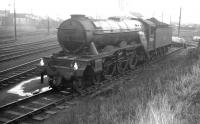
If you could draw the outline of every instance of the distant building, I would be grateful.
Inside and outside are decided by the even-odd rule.
[[[19,25],[34,25],[38,24],[41,19],[41,17],[31,14],[21,13],[16,13],[16,24]],[[14,22],[14,15],[12,12],[11,17],[13,21],[11,22]]]
[[[8,25],[9,21],[8,22],[9,19],[10,11],[6,10],[0,10],[0,26],[7,25]]]
[[[57,21],[51,18],[43,18],[39,16],[33,14],[21,13],[16,13],[16,19],[17,29],[23,29],[27,28],[28,30],[28,28],[35,29],[44,28],[42,29],[52,28],[56,29],[60,23],[60,21]],[[0,28],[3,27],[5,28],[9,27],[13,27],[14,23],[14,13],[10,13],[10,11],[6,10],[0,10]],[[49,22],[49,26],[48,28],[48,24]]]
[[[16,13],[16,24],[19,25],[34,25],[40,23],[38,22],[42,20],[42,18],[41,17],[31,14],[21,13]],[[10,13],[10,11],[6,10],[0,10],[0,26],[6,26],[13,25],[14,23],[14,13]]]

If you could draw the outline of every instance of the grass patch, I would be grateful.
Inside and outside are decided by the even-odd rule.
[[[143,72],[134,80],[128,81],[114,88],[115,92],[111,95],[105,95],[97,97],[93,99],[86,99],[78,103],[78,105],[64,111],[58,114],[54,117],[44,122],[46,123],[71,124],[185,124],[189,123],[194,124],[198,123],[199,120],[197,115],[200,113],[200,106],[197,99],[198,95],[197,95],[200,90],[200,59],[199,61],[200,49],[193,49],[187,51],[185,55],[172,59],[165,63],[154,65],[156,67],[149,67],[145,68]]]

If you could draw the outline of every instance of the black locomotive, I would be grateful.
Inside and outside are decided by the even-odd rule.
[[[106,79],[130,69],[134,69],[139,61],[145,61],[151,59],[156,56],[160,56],[165,54],[168,50],[171,45],[172,37],[172,28],[168,25],[160,22],[153,18],[146,20],[139,19],[133,18],[111,17],[105,20],[99,19],[91,19],[83,15],[71,15],[71,18],[61,23],[58,29],[57,36],[58,41],[63,50],[58,53],[54,54],[50,57],[45,57],[41,59],[41,65],[39,66],[42,75],[47,75],[49,79],[49,85],[54,89],[60,89],[64,87],[71,87],[78,91],[83,88],[91,85],[97,83],[101,82],[102,79]]]

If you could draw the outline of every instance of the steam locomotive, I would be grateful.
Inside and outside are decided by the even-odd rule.
[[[63,50],[48,57],[43,57],[41,60],[39,68],[40,68],[42,77],[43,79],[43,75],[48,75],[49,85],[54,89],[59,90],[63,88],[69,87],[79,91],[84,88],[91,85],[100,83],[102,80],[111,78],[113,76],[124,73],[127,69],[134,69],[139,62],[147,61],[155,57],[165,55],[171,45],[172,37],[172,28],[168,25],[164,23],[160,22],[154,18],[149,19],[145,20],[141,19],[124,17],[111,17],[105,20],[101,19],[93,19],[89,18],[84,15],[71,15],[71,18],[61,23],[58,29],[57,34],[57,39],[59,43]]]

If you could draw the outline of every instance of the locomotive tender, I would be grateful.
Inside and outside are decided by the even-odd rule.
[[[54,53],[51,57],[44,57],[41,59],[41,63],[40,67],[42,76],[47,75],[49,79],[49,85],[54,89],[58,90],[64,87],[70,87],[78,91],[85,87],[98,83],[103,79],[106,79],[123,72],[129,69],[134,69],[138,62],[144,61],[152,59],[156,56],[160,56],[165,54],[168,50],[171,45],[172,37],[172,29],[169,25],[162,23],[158,21],[154,18],[147,20],[138,19],[134,18],[129,18],[111,17],[105,20],[99,19],[90,19],[83,15],[71,15],[71,18],[61,23],[58,29],[57,36],[58,41],[63,50],[58,53]]]

